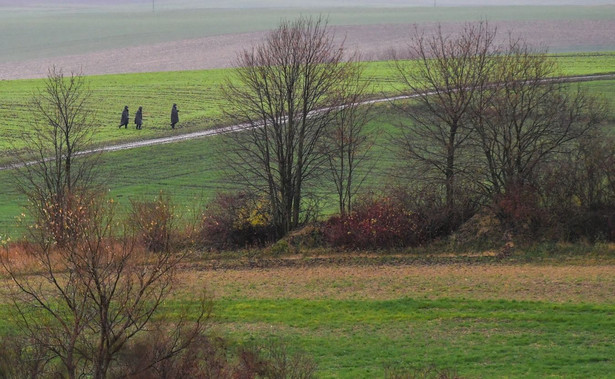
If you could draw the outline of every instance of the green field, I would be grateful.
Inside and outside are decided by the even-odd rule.
[[[205,129],[226,124],[222,114],[224,103],[220,90],[221,85],[229,74],[229,70],[207,70],[203,71],[192,71],[92,76],[87,78],[92,95],[91,112],[96,123],[97,131],[94,143],[105,144],[131,140],[135,140]],[[42,86],[42,80],[24,80],[0,81],[0,119],[5,121],[0,127],[0,163],[6,162],[11,155],[10,149],[23,146],[21,134],[28,131],[34,117],[29,110],[28,104],[33,94]],[[579,75],[615,72],[615,53],[573,54],[555,56],[564,75]],[[366,64],[365,77],[373,80],[372,97],[380,97],[397,93],[398,87],[394,70],[391,62],[371,62]],[[132,122],[128,130],[118,130],[120,116],[124,105],[128,105],[131,111],[131,123],[138,106],[143,106],[144,118],[143,130],[136,131]],[[177,103],[180,110],[181,130],[171,131],[169,126],[170,110],[173,103]]]
[[[451,368],[464,377],[607,377],[614,368],[615,321],[611,316],[615,309],[612,251],[607,248],[595,264],[590,253],[576,263],[560,265],[548,261],[541,263],[472,264],[472,258],[454,263],[427,258],[419,265],[334,265],[281,268],[188,271],[181,275],[182,284],[176,299],[206,287],[218,300],[215,311],[221,333],[231,336],[241,342],[271,338],[287,341],[292,348],[305,351],[314,357],[319,366],[319,378],[363,378],[382,377],[385,366]],[[565,257],[553,258],[561,262]]]
[[[557,377],[607,377],[614,368],[612,359],[615,322],[609,315],[615,312],[615,305],[554,304],[535,302],[448,300],[429,300],[401,299],[385,301],[364,300],[346,301],[318,300],[243,300],[239,299],[220,303],[222,327],[245,329],[233,334],[243,340],[277,337],[292,342],[293,347],[304,350],[315,358],[321,368],[319,378],[362,378],[382,377],[386,366],[455,368],[463,377],[542,377],[546,375]]]
[[[156,318],[174,321],[179,309],[195,304],[194,296],[205,291],[215,300],[210,332],[227,340],[231,349],[268,340],[281,341],[293,352],[305,352],[317,362],[317,378],[383,378],[387,367],[402,369],[449,369],[465,378],[610,378],[615,371],[615,244],[599,243],[593,245],[537,244],[529,250],[516,246],[507,258],[497,258],[497,251],[461,253],[453,245],[402,250],[353,253],[316,250],[290,256],[278,256],[269,249],[226,253],[198,252],[181,265],[169,299],[164,302]],[[0,11],[0,51],[14,51],[10,59],[27,59],[45,55],[64,54],[234,32],[268,29],[278,24],[280,17],[296,15],[297,9],[201,9],[195,10],[175,9],[161,1],[164,14],[149,14],[131,5],[124,12],[84,9],[77,12],[43,9],[18,10],[19,18]],[[87,77],[92,96],[91,112],[96,122],[95,144],[104,145],[191,132],[226,125],[220,88],[229,69],[97,76]],[[224,157],[217,153],[226,141],[220,136],[100,154],[99,183],[119,205],[119,211],[126,213],[131,199],[154,199],[162,190],[171,196],[179,214],[187,219],[218,192],[240,189],[225,170]],[[571,7],[405,8],[338,8],[325,10],[333,25],[479,20],[610,20],[615,10],[613,6]],[[22,133],[29,132],[33,117],[26,105],[43,80],[0,81],[0,166],[12,161],[14,150],[23,147]],[[410,120],[389,103],[375,105],[368,130],[382,129],[372,154],[375,168],[364,185],[377,189],[389,184],[388,170],[400,162],[394,151],[395,126]],[[16,222],[26,200],[12,186],[12,171],[0,170],[0,241],[7,235],[18,236],[24,232]],[[564,76],[615,73],[615,52],[555,55]],[[391,62],[366,62],[366,77],[374,82],[371,97],[377,98],[400,93]],[[582,88],[606,101],[610,107],[605,129],[615,134],[615,79],[579,83]],[[4,272],[0,270],[0,338],[17,330],[6,289],[11,285]],[[132,123],[127,130],[117,128],[123,105],[131,107],[131,123],[138,106],[144,107],[144,129],[138,132]],[[336,211],[331,186],[321,183],[317,187],[325,213]],[[181,128],[171,131],[169,125],[170,107],[175,102],[180,107]],[[194,5],[198,0],[179,0],[177,4]],[[65,29],[53,29],[59,20]],[[306,13],[323,12],[312,8]],[[268,4],[277,0],[260,0]]]
[[[318,378],[382,378],[386,367],[452,369],[464,378],[489,377],[609,377],[615,368],[615,320],[612,316],[615,310],[612,246],[595,257],[588,255],[574,263],[526,262],[472,263],[473,257],[456,263],[425,257],[420,265],[386,264],[277,267],[212,270],[200,266],[207,259],[201,259],[180,272],[173,299],[166,302],[159,317],[172,320],[178,309],[190,304],[190,295],[205,289],[215,296],[213,333],[230,339],[232,347],[264,340],[283,341],[291,351],[304,351],[318,363]],[[10,312],[0,296],[0,334],[11,331]]]
[[[146,198],[153,199],[161,190],[170,194],[182,213],[194,209],[195,204],[202,204],[211,199],[216,192],[237,188],[232,179],[226,176],[223,163],[216,154],[216,147],[225,141],[222,137],[210,137],[194,140],[101,154],[101,176],[104,180],[103,186],[109,190],[109,195],[119,200],[120,205],[128,205],[130,198]],[[11,171],[0,171],[0,182],[6,183],[0,190],[0,233],[15,232],[15,217],[21,213],[24,199],[18,196],[10,182]],[[365,185],[376,188],[388,185],[387,170],[399,162],[393,151],[389,133],[384,133],[376,143],[374,154],[378,169],[373,170]],[[374,109],[375,116],[367,128],[377,129],[392,132],[397,124],[408,120],[395,109],[383,103]],[[611,109],[615,109],[615,80],[601,80],[581,83],[582,87],[608,101]],[[325,199],[333,193],[333,187],[323,186],[319,189]],[[330,196],[329,201],[323,205],[324,209],[334,211],[336,205]],[[612,111],[608,125],[609,131],[615,123],[615,114]],[[136,130],[129,128],[128,132],[136,134]],[[109,127],[113,132],[117,131],[116,127]]]

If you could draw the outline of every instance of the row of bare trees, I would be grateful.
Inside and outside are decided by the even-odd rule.
[[[442,196],[444,205],[450,216],[469,203],[484,203],[522,187],[536,186],[547,165],[576,152],[583,137],[598,134],[598,126],[605,114],[604,104],[561,80],[555,61],[545,52],[534,50],[521,40],[510,36],[504,41],[498,39],[497,30],[484,22],[466,25],[457,35],[445,35],[439,27],[435,33],[426,35],[417,30],[408,47],[408,55],[417,59],[394,61],[402,94],[415,93],[418,99],[399,105],[413,122],[400,125],[400,136],[395,142],[400,148],[409,178],[415,185]],[[224,146],[226,162],[244,186],[266,196],[271,208],[271,219],[280,237],[310,217],[309,198],[323,176],[328,173],[337,193],[340,214],[351,213],[352,199],[370,170],[356,170],[365,162],[373,142],[365,127],[370,115],[369,106],[358,106],[365,98],[369,84],[357,59],[346,54],[342,43],[337,45],[324,20],[302,18],[295,21],[282,23],[262,44],[241,53],[236,63],[237,71],[224,87],[228,104],[227,115],[250,126],[247,132],[232,134],[230,143]]]
[[[577,151],[581,140],[586,136],[599,133],[599,122],[605,118],[605,105],[579,89],[575,90],[563,81],[553,58],[544,52],[534,50],[522,41],[509,36],[505,43],[497,42],[497,30],[483,22],[476,24],[469,24],[457,35],[445,35],[440,28],[434,34],[426,36],[417,30],[409,48],[409,54],[418,59],[411,61],[396,60],[396,69],[403,86],[402,91],[410,90],[418,94],[417,102],[401,105],[413,123],[399,125],[402,137],[399,144],[413,180],[431,188],[441,188],[449,212],[454,212],[458,202],[471,195],[489,201],[523,187],[538,187],[540,178],[547,167]]]
[[[351,210],[352,198],[363,180],[354,172],[369,150],[371,142],[363,130],[368,120],[366,108],[357,105],[366,96],[369,83],[362,80],[363,68],[354,57],[346,57],[343,45],[337,45],[324,19],[300,18],[294,21],[286,21],[268,35],[263,43],[241,53],[237,60],[234,75],[224,85],[224,95],[229,106],[225,111],[226,115],[239,122],[247,122],[250,127],[246,132],[230,134],[231,143],[225,146],[224,157],[234,173],[246,187],[266,195],[271,208],[272,222],[279,236],[283,236],[313,215],[307,203],[316,180],[322,177],[326,166],[337,189],[340,213]]]

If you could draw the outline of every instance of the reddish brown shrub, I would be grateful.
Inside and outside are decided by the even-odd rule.
[[[503,223],[516,232],[530,232],[535,233],[542,226],[545,216],[540,204],[540,199],[539,194],[535,187],[528,185],[517,184],[508,186],[505,193],[495,196],[494,203],[494,210]]]
[[[356,205],[352,213],[345,216],[335,216],[329,219],[324,225],[326,239],[330,245],[351,248],[385,248],[407,246],[417,246],[424,242],[425,238],[422,227],[422,221],[418,214],[407,211],[399,202],[394,201],[389,197],[383,198],[370,198]]]

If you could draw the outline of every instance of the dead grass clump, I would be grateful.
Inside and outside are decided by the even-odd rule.
[[[385,370],[385,379],[462,379],[454,370],[446,369],[439,369],[434,367],[422,368],[409,368],[387,367]]]

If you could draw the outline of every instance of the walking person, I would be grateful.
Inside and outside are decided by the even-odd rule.
[[[177,104],[173,104],[171,112],[171,125],[172,129],[174,129],[176,124],[179,122],[179,114],[178,116],[179,111],[177,108]]]
[[[134,123],[136,124],[136,128],[137,130],[141,130],[142,128],[142,108],[141,105],[138,109],[138,110],[135,115]]]
[[[128,106],[125,106],[123,112],[122,110],[121,121],[119,127],[120,129],[123,125],[126,129],[129,122],[129,113]]]

